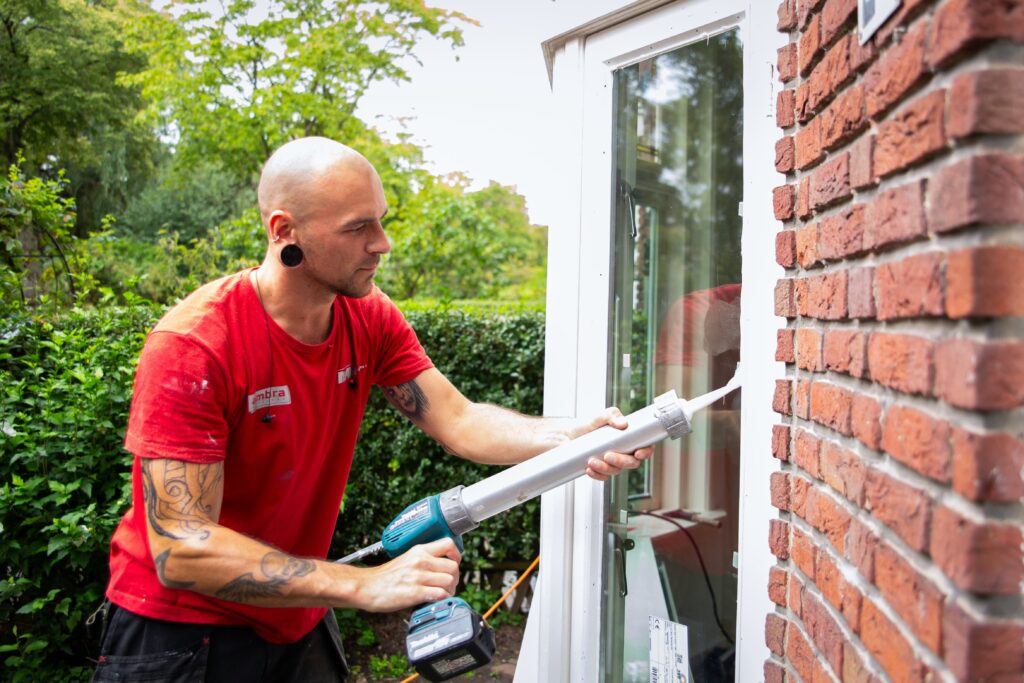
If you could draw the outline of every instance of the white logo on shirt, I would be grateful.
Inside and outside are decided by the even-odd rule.
[[[292,402],[289,386],[285,385],[283,386],[274,386],[261,389],[248,396],[248,409],[251,414],[260,409],[273,406],[291,404]]]
[[[337,376],[337,383],[340,384],[347,382],[353,375],[352,371],[352,367],[350,365],[345,367],[338,371]],[[365,369],[366,365],[358,365],[357,373]]]

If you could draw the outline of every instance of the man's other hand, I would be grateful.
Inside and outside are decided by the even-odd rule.
[[[630,453],[621,453],[613,451],[607,451],[600,457],[593,457],[587,462],[586,474],[597,481],[604,481],[611,477],[619,474],[624,470],[636,469],[653,454],[653,446],[647,446]],[[605,425],[621,430],[628,426],[627,421],[619,409],[615,407],[606,409],[580,428],[575,436],[579,436]]]
[[[460,578],[459,567],[461,556],[454,542],[447,537],[432,542],[415,546],[405,553],[380,566],[366,570],[368,578],[359,586],[359,608],[372,612],[388,612],[445,599],[454,595]]]

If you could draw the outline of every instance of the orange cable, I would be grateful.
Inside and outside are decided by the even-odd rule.
[[[498,608],[522,583],[533,571],[539,565],[540,556],[538,555],[529,566],[517,580],[489,609],[481,618],[486,621]],[[410,683],[419,677],[419,673],[415,673],[400,683]]]

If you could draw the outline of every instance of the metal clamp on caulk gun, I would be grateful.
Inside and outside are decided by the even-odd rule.
[[[690,400],[679,399],[673,391],[660,395],[653,404],[627,415],[628,428],[620,430],[606,425],[469,486],[458,486],[411,504],[384,529],[381,541],[338,560],[339,564],[349,564],[381,554],[394,558],[415,546],[446,537],[453,539],[461,551],[463,534],[476,528],[483,521],[585,474],[588,460],[609,451],[628,452],[671,438],[678,438],[690,432],[692,416],[740,387],[738,366],[737,372],[725,386]],[[493,655],[493,633],[487,643],[489,629],[459,598],[452,598],[416,609],[409,625],[407,648],[410,662],[425,679],[435,681],[445,680],[488,663]]]

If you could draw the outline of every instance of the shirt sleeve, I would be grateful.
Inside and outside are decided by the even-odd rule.
[[[153,332],[147,340],[138,364],[125,444],[126,448],[135,455],[146,458],[166,458],[199,463],[209,463],[224,460],[228,436],[226,384],[223,370],[207,349],[186,337],[172,332]]]
[[[382,335],[380,349],[375,366],[374,383],[383,386],[394,386],[409,381],[434,365],[419,342],[414,330],[391,300],[382,293],[381,298],[381,325]]]

